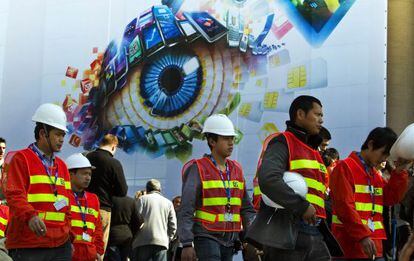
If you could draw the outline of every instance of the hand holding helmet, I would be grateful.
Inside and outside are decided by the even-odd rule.
[[[286,171],[283,175],[283,181],[291,188],[292,188],[295,193],[305,198],[308,191],[308,188],[306,183],[302,175],[298,174],[298,173]],[[264,194],[262,194],[262,198],[265,204],[271,207],[279,209],[283,209],[284,207],[274,202],[270,199]]]

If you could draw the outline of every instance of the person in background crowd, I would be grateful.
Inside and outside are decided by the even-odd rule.
[[[201,159],[193,159],[184,165],[183,170],[182,200],[179,215],[178,237],[183,246],[181,261],[192,261],[197,259],[201,261],[210,260],[233,260],[236,244],[239,240],[238,235],[242,228],[248,229],[255,216],[255,212],[251,204],[246,188],[242,167],[237,161],[228,159],[232,153],[236,134],[232,121],[224,114],[214,114],[207,118],[202,131],[206,137],[211,154],[205,154]]]
[[[175,234],[177,226],[176,227],[177,222],[175,213],[172,202],[163,196],[161,194],[161,185],[159,181],[155,179],[150,179],[146,185],[146,190],[147,194],[142,196],[136,201],[138,213],[143,217],[145,224],[141,230],[134,239],[132,244],[133,250],[134,260],[138,260],[167,261],[167,252],[169,245]]]
[[[108,242],[111,220],[112,196],[117,196],[122,197],[126,196],[128,188],[121,163],[116,159],[114,157],[117,149],[118,141],[117,137],[111,134],[107,134],[103,138],[98,149],[86,155],[93,166],[97,166],[92,172],[93,178],[87,190],[97,195],[100,202],[100,214],[102,218],[104,249],[104,253]]]
[[[72,261],[102,261],[104,252],[103,248],[104,246],[102,238],[102,225],[101,218],[99,214],[99,200],[95,194],[85,191],[91,181],[92,171],[95,167],[91,165],[88,159],[80,153],[74,153],[65,160],[68,167],[71,178],[72,192],[69,199],[72,215],[71,226],[71,230],[73,238],[73,243],[74,249]]]
[[[134,199],[136,200],[140,198],[142,196],[146,194],[146,191],[144,190],[139,190],[135,192]]]
[[[389,206],[399,202],[403,197],[407,187],[407,171],[405,170],[410,162],[401,158],[396,161],[395,168],[390,170],[391,177],[388,182],[384,180],[375,167],[385,161],[389,155],[389,151],[396,140],[397,136],[393,130],[387,127],[383,128],[378,127],[372,130],[362,146],[360,152],[353,152],[344,160],[339,162],[333,171],[330,180],[331,195],[333,210],[332,229],[335,236],[344,250],[345,258],[349,259],[368,260],[378,259],[383,261],[382,240],[386,239],[382,215],[384,204]]]
[[[6,140],[4,138],[0,137],[0,178],[1,180],[1,176],[3,167],[4,157],[6,154]]]
[[[414,234],[411,234],[408,241],[407,242],[400,253],[399,257],[399,261],[409,261],[413,260],[414,246]]]
[[[326,189],[325,207],[326,213],[326,220],[329,227],[330,228],[331,228],[332,220],[332,203],[329,195],[330,191],[329,184],[330,176],[337,163],[339,159],[339,152],[334,148],[328,148],[323,152],[322,153],[322,158],[327,169],[325,185]]]
[[[177,233],[174,238],[171,242],[169,247],[168,256],[168,260],[181,260],[182,245],[179,241]],[[181,204],[181,196],[177,196],[173,198],[172,201],[176,215],[177,217],[180,210]]]
[[[71,212],[68,200],[71,194],[70,176],[66,164],[54,154],[61,151],[66,131],[66,116],[62,108],[54,104],[47,103],[39,106],[32,118],[36,125],[34,132],[36,142],[29,145],[29,147],[7,155],[5,161],[4,174],[7,178],[6,184],[3,188],[10,211],[10,218],[6,234],[7,239],[6,244],[12,258],[16,261],[71,260],[72,252],[69,235],[70,231]]]
[[[328,129],[322,126],[320,130],[319,135],[322,139],[322,140],[319,146],[318,145],[318,150],[322,153],[326,151],[327,150],[329,145],[332,138],[330,133]]]
[[[327,148],[322,154],[322,158],[327,169],[326,181],[325,185],[327,189],[327,193],[329,194],[329,179],[331,174],[337,163],[340,158],[339,156],[339,152],[334,148]]]
[[[135,199],[127,196],[125,197],[113,197],[112,200],[113,203],[111,221],[111,226],[108,246],[106,254],[106,260],[113,261],[126,261],[131,254],[132,246],[132,241],[144,224],[143,217],[138,212]]]

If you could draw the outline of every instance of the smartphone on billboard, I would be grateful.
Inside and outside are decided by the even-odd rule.
[[[229,31],[228,30],[227,39],[228,45],[231,47],[238,47],[241,36],[240,31],[240,17],[239,13],[234,10],[229,9],[227,13],[226,20],[226,24]]]
[[[186,37],[186,41],[190,43],[196,40],[201,36],[200,33],[196,31],[192,25],[190,24],[188,20],[181,20],[180,19],[179,24],[183,31]]]
[[[139,35],[136,35],[129,45],[128,50],[128,62],[130,66],[134,66],[140,62],[142,60],[144,52],[143,48]]]
[[[211,43],[216,41],[222,37],[227,33],[228,29],[217,20],[207,12],[203,11],[201,12],[184,12],[184,15],[188,20],[194,27],[195,29],[199,31],[202,36],[209,42]]]
[[[153,23],[153,24],[149,26],[142,29],[142,36],[147,56],[149,56],[160,50],[165,46],[163,40],[159,31],[155,23]]]
[[[111,41],[105,51],[104,54],[102,67],[105,68],[106,68],[116,55],[118,50],[118,46],[116,42],[115,41]]]
[[[137,22],[137,18],[135,18],[127,25],[124,31],[122,42],[122,46],[124,46],[128,47],[131,42],[135,37],[135,36],[137,33],[136,26]]]
[[[140,15],[139,19],[138,20],[138,25],[139,23],[138,30],[141,31],[142,31],[142,29],[151,25],[154,23],[154,17],[153,19],[152,8],[148,9]]]
[[[184,36],[180,29],[174,16],[170,9],[166,6],[153,6],[153,14],[160,30],[163,36],[164,41],[167,46],[172,46],[178,43],[183,40],[184,40]]]
[[[116,58],[115,59],[115,76],[116,90],[118,90],[122,88],[126,83],[128,69],[128,65],[126,52],[125,47],[121,49],[120,49],[118,54]]]

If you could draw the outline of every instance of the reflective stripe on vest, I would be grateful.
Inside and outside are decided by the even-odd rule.
[[[380,229],[384,229],[383,225],[381,221],[374,221],[373,224],[374,222],[374,227],[376,230]],[[336,215],[333,215],[332,218],[332,223],[337,224],[342,224],[342,223]],[[361,222],[365,225],[367,225],[368,221],[365,219],[361,219]]]
[[[200,210],[196,210],[195,215],[195,217],[209,222],[218,222],[216,221],[223,222],[229,222],[228,220],[225,220],[225,215],[223,214],[215,214],[207,212]],[[238,214],[234,214],[232,215],[232,219],[230,222],[240,222],[240,215]]]
[[[42,212],[38,214],[39,218],[43,220],[54,221],[64,221],[65,219],[65,213],[59,212]]]
[[[69,205],[69,201],[67,197],[61,195],[57,195],[57,198],[54,194],[44,193],[38,193],[34,194],[28,194],[27,196],[28,202],[32,203],[37,202],[54,202],[58,201],[62,199],[66,200],[67,204],[68,205]]]
[[[355,209],[358,211],[366,211],[373,212],[372,203],[367,203],[355,202]],[[374,207],[374,212],[381,213],[382,215],[383,211],[383,207],[384,206],[375,204]]]
[[[88,242],[92,242],[92,238],[91,236],[87,239],[89,240],[84,240],[82,236],[83,235],[75,235],[75,241]]]
[[[8,222],[8,220],[2,217],[0,217],[0,223],[6,226]]]
[[[202,185],[204,189],[224,188],[225,188],[222,180],[210,180],[208,181],[202,181]],[[234,188],[242,190],[244,189],[244,184],[236,180],[230,180],[230,188]],[[229,186],[228,181],[225,181],[227,187]]]
[[[212,197],[210,198],[203,198],[203,206],[223,206],[227,205],[228,201],[227,197]],[[241,198],[236,198],[232,197],[231,199],[230,197],[230,205],[237,206],[241,206],[242,202]]]
[[[301,159],[297,159],[299,160],[294,160],[290,161],[291,170],[304,169],[316,169],[326,174],[327,172],[326,166],[323,164],[315,160]]]
[[[43,175],[32,175],[34,176],[30,176],[30,184],[47,184],[51,185],[53,184],[51,179],[47,176]],[[56,182],[56,185],[59,186],[64,186],[65,188],[70,190],[71,188],[71,183],[67,181],[66,181],[62,178],[58,178]]]
[[[6,228],[8,223],[8,220],[2,217],[0,217],[0,222],[3,226],[1,227],[5,226],[3,227]],[[0,230],[0,236],[3,237],[5,236],[5,230],[1,229]]]
[[[72,218],[71,225],[73,227],[79,227],[83,228],[84,224],[82,220],[73,220]],[[94,230],[95,228],[95,224],[91,222],[86,222],[87,229],[88,228]]]
[[[314,179],[308,178],[305,177],[304,179],[306,183],[309,188],[312,188],[319,191],[323,193],[325,193],[326,188],[324,184]]]
[[[313,204],[314,204],[322,208],[326,207],[325,206],[325,204],[324,199],[316,195],[310,194],[306,194],[306,200]]]
[[[370,193],[370,189],[369,186],[365,185],[355,185],[355,193],[359,193],[368,194]],[[383,189],[381,188],[374,188],[374,195],[379,196],[383,195]]]
[[[261,195],[261,191],[259,186],[255,186],[253,189],[253,194],[256,196]]]
[[[96,218],[98,217],[99,213],[99,212],[94,209],[90,208],[85,209],[84,205],[83,207],[82,205],[82,212],[81,211],[79,207],[80,206],[75,205],[71,205],[71,212],[82,213],[85,213],[86,211],[87,214],[92,215]]]

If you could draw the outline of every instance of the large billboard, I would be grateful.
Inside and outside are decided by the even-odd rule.
[[[201,131],[205,118],[214,113],[224,113],[232,119],[237,129],[236,146],[232,157],[242,163],[247,181],[252,180],[263,139],[272,132],[284,130],[290,103],[298,95],[309,94],[318,97],[323,104],[325,125],[333,135],[332,145],[338,149],[343,157],[360,145],[370,129],[385,124],[386,22],[386,0],[207,0],[107,1],[7,1],[7,10],[3,10],[5,23],[0,44],[0,61],[3,65],[0,98],[0,135],[9,140],[9,148],[18,149],[31,142],[33,125],[30,121],[31,113],[41,102],[52,102],[62,106],[68,117],[67,143],[62,153],[64,157],[75,151],[93,150],[105,133],[118,135],[121,149],[116,156],[122,161],[130,188],[129,194],[142,187],[149,178],[160,179],[168,196],[179,194],[181,185],[181,166],[188,160],[209,152]]]

